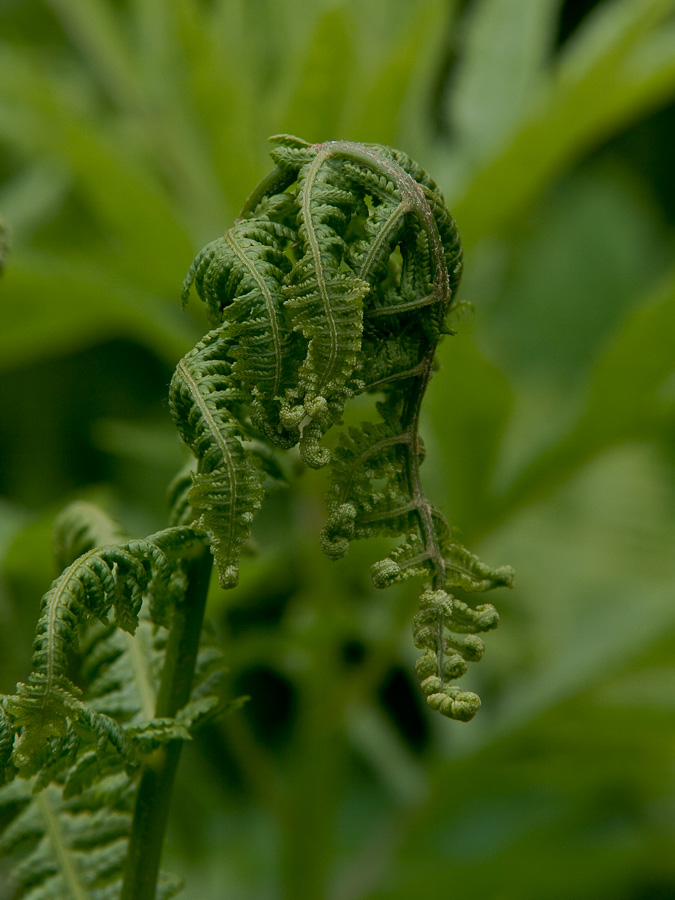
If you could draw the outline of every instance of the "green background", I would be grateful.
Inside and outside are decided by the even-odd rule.
[[[48,535],[55,512],[76,496],[98,500],[140,536],[164,525],[164,487],[184,458],[164,400],[173,366],[206,329],[199,303],[180,312],[180,283],[197,249],[227,229],[254,184],[269,169],[267,136],[288,131],[313,142],[338,138],[394,144],[419,161],[440,184],[466,243],[466,266],[461,295],[475,306],[443,344],[424,419],[426,484],[467,545],[489,562],[516,567],[516,589],[494,595],[502,623],[461,686],[480,692],[484,706],[471,725],[449,722],[429,712],[415,683],[410,625],[417,585],[375,592],[368,571],[387,543],[354,546],[345,562],[329,563],[318,548],[325,474],[299,471],[295,490],[273,494],[259,517],[238,590],[226,594],[214,584],[208,607],[229,662],[231,693],[252,695],[244,710],[205,730],[183,756],[166,856],[167,867],[186,876],[185,900],[407,900],[448,895],[478,900],[662,900],[675,896],[675,275],[673,256],[675,216],[675,1],[617,0],[577,3],[554,0],[44,0],[3,0],[0,4],[0,208],[11,242],[0,287],[0,691],[26,676],[39,599],[53,576]]]

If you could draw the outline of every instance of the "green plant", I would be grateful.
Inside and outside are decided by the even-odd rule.
[[[178,364],[170,388],[173,421],[197,463],[178,474],[172,486],[170,527],[141,540],[130,540],[97,508],[78,502],[56,521],[56,556],[64,570],[42,600],[30,677],[0,705],[0,757],[7,781],[0,802],[11,821],[2,841],[25,858],[17,867],[18,897],[143,900],[174,895],[178,882],[158,873],[172,786],[182,744],[202,722],[232,708],[218,692],[221,656],[202,628],[213,558],[221,588],[236,587],[240,554],[267,486],[285,478],[281,452],[298,447],[301,459],[312,468],[329,467],[328,519],[321,536],[322,549],[332,560],[345,556],[353,539],[382,535],[400,542],[371,572],[376,587],[384,587],[417,575],[426,580],[413,626],[415,646],[424,651],[415,668],[428,704],[447,717],[467,721],[478,711],[479,698],[453,684],[484,651],[478,634],[497,625],[497,612],[491,604],[472,605],[449,591],[469,594],[512,584],[510,568],[491,569],[456,541],[446,520],[427,500],[418,471],[425,453],[418,430],[422,400],[434,370],[435,352],[453,311],[463,261],[459,235],[435,182],[405,154],[384,146],[336,141],[312,145],[291,136],[278,136],[272,154],[276,166],[251,194],[233,227],[197,255],[184,284],[185,301],[194,282],[212,328]],[[377,397],[375,423],[363,417],[344,429],[331,450],[323,441],[342,421],[346,405],[359,396]]]
[[[672,171],[675,83],[673,0],[393,0],[285,0],[10,0],[0,6],[0,209],[11,231],[11,250],[0,285],[0,691],[26,678],[39,597],[54,576],[49,540],[56,511],[78,496],[106,506],[134,536],[157,532],[166,522],[164,487],[181,464],[180,445],[162,404],[175,364],[205,332],[200,302],[181,312],[175,296],[188,260],[232,223],[249,190],[269,169],[265,136],[289,129],[314,141],[336,136],[403,147],[434,175],[461,230],[467,264],[459,292],[477,308],[436,351],[442,367],[425,395],[422,423],[428,454],[422,470],[429,495],[462,530],[462,541],[488,559],[512,561],[518,573],[517,593],[502,597],[499,637],[463,679],[485,702],[470,727],[453,727],[427,709],[415,684],[408,618],[416,603],[415,578],[379,594],[369,581],[369,562],[388,555],[386,536],[354,543],[339,566],[324,558],[318,543],[327,471],[297,471],[289,453],[294,490],[270,490],[254,524],[255,554],[243,553],[238,590],[210,589],[208,612],[230,666],[225,690],[252,697],[238,715],[219,718],[183,747],[163,860],[187,878],[186,899],[407,900],[451,890],[467,900],[633,899],[675,894],[672,845],[674,604],[675,296]],[[7,860],[0,859],[0,898],[11,900]],[[350,423],[368,399],[363,395],[345,408]]]

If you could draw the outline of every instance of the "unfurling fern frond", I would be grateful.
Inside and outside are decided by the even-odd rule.
[[[420,166],[400,151],[378,145],[336,141],[313,145],[286,134],[273,138],[275,168],[256,188],[233,228],[199,254],[186,279],[186,291],[193,281],[217,328],[186,358],[175,379],[174,418],[200,465],[188,498],[217,558],[222,586],[236,584],[237,557],[261,497],[250,440],[257,435],[286,447],[298,442],[302,458],[311,466],[331,465],[327,523],[322,534],[322,548],[333,559],[347,554],[350,540],[380,534],[401,538],[389,557],[373,567],[374,582],[379,587],[418,574],[437,592],[458,584],[467,592],[512,583],[510,569],[490,571],[453,541],[447,521],[426,499],[418,471],[425,452],[418,431],[422,400],[434,371],[437,342],[450,331],[447,320],[455,306],[462,265],[462,241],[437,185]],[[379,395],[378,422],[364,422],[342,434],[333,453],[321,444],[325,433],[340,422],[348,398],[364,393]],[[446,664],[444,625],[437,625],[438,688],[449,703],[429,702],[448,716],[467,718],[476,705],[457,702],[447,672],[461,673],[459,666]]]
[[[95,740],[100,753],[108,743],[128,762],[133,762],[133,750],[128,737],[119,722],[84,702],[81,690],[70,679],[71,657],[78,647],[82,626],[91,621],[107,622],[112,612],[116,626],[132,635],[137,627],[143,601],[147,597],[148,613],[156,624],[168,625],[172,609],[179,601],[184,588],[181,561],[190,557],[201,544],[193,530],[185,527],[170,528],[142,540],[124,540],[118,525],[90,504],[75,503],[56,520],[54,545],[58,561],[70,563],[43,597],[33,648],[33,667],[27,682],[18,684],[16,695],[3,697],[4,715],[10,719],[15,737],[11,763],[26,776],[46,765],[52,769],[58,760],[62,766],[72,763],[82,742]]]

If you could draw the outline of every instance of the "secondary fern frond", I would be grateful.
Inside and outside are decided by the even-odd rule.
[[[72,753],[79,744],[78,729],[94,732],[100,748],[109,740],[124,757],[131,758],[131,750],[127,736],[115,720],[94,710],[81,701],[81,693],[68,676],[70,655],[78,646],[80,626],[92,619],[104,620],[113,611],[116,624],[127,632],[134,633],[144,596],[148,594],[155,622],[166,622],[169,607],[176,602],[182,589],[176,564],[199,539],[190,528],[173,528],[144,539],[90,548],[69,565],[43,597],[34,643],[32,670],[27,681],[18,685],[16,695],[4,698],[4,708],[18,733],[12,756],[14,766],[29,772],[41,767],[46,758]],[[60,553],[91,543],[98,524],[85,516],[82,505],[61,518],[57,545]],[[106,526],[108,536],[114,528]]]
[[[223,670],[221,651],[205,631],[202,637],[191,700],[171,718],[158,718],[155,713],[167,646],[167,625],[185,587],[180,560],[191,557],[200,543],[192,530],[185,528],[168,529],[142,541],[125,541],[119,526],[90,504],[74,503],[56,519],[55,548],[64,562],[80,554],[53,588],[71,599],[65,606],[53,608],[47,596],[44,607],[52,610],[55,676],[51,691],[47,691],[43,649],[27,686],[20,685],[16,697],[3,697],[0,706],[0,756],[7,767],[13,749],[13,763],[5,773],[23,775],[0,789],[0,809],[7,824],[0,847],[17,861],[13,874],[17,900],[95,900],[120,898],[139,766],[146,756],[164,744],[188,739],[202,721],[227,709],[220,695],[219,683]],[[102,566],[104,588],[110,579],[118,584],[110,609],[123,600],[125,591],[143,591],[134,634],[103,619],[109,597],[98,600],[97,617],[75,586],[95,559],[94,572]],[[78,689],[57,669],[75,647],[80,665],[75,679],[85,687]],[[156,897],[173,897],[181,885],[178,880],[161,872]],[[126,553],[137,561],[131,585],[125,588],[125,572],[118,564]],[[51,643],[42,615],[39,646]],[[97,594],[101,593],[95,580],[83,578],[85,587]],[[42,752],[35,746],[38,734],[44,738]],[[120,540],[120,544],[99,546],[100,541]],[[40,689],[47,720],[39,708]]]

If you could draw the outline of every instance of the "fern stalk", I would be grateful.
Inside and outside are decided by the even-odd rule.
[[[168,820],[172,790],[183,742],[176,740],[158,747],[142,765],[127,855],[123,886],[120,900],[155,900],[157,879]],[[202,552],[189,563],[187,572],[188,584],[183,605],[175,610],[169,636],[155,713],[156,718],[172,718],[189,700],[193,681],[212,567],[212,556],[205,546]]]

